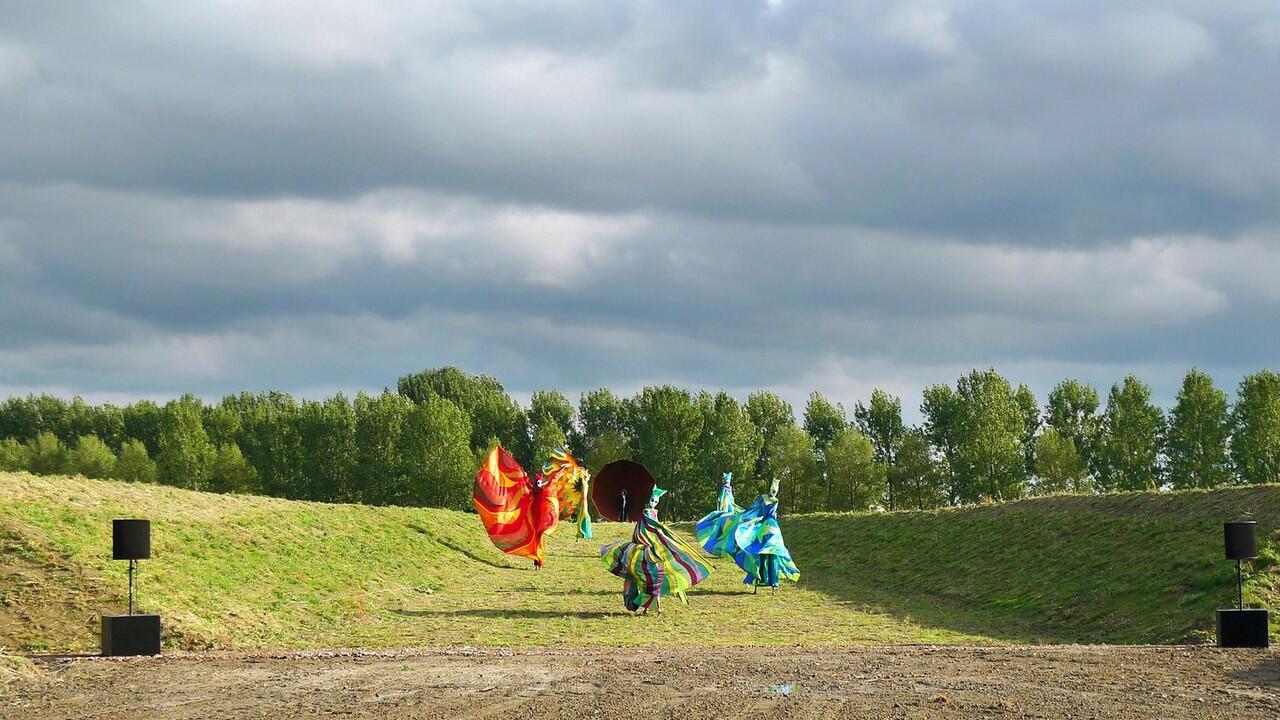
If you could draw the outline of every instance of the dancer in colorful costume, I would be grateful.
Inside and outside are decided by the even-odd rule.
[[[607,545],[601,551],[603,563],[610,572],[624,579],[623,597],[625,607],[632,612],[642,611],[647,614],[650,605],[656,603],[657,612],[661,612],[661,595],[674,595],[687,605],[685,591],[708,577],[713,567],[696,550],[680,539],[657,519],[657,502],[666,491],[656,487],[634,529],[632,539]]]
[[[576,525],[579,539],[591,539],[592,535],[591,521],[588,508],[590,474],[587,469],[578,465],[572,455],[564,447],[553,451],[543,467],[543,474],[548,480],[551,487],[560,500],[560,519],[573,518]]]
[[[774,479],[767,494],[761,495],[749,508],[720,522],[709,524],[705,536],[703,523],[699,523],[699,539],[708,551],[716,550],[733,557],[737,565],[746,572],[744,584],[753,585],[753,594],[762,586],[772,587],[774,594],[783,577],[794,582],[799,580],[799,572],[784,543],[782,533],[777,519],[779,480]]]
[[[731,557],[736,548],[732,548],[732,533],[725,530],[738,521],[737,520],[743,509],[734,503],[732,484],[732,472],[724,472],[719,495],[717,509],[703,517],[696,525],[695,533],[704,550],[715,557]]]
[[[533,481],[509,452],[501,446],[496,446],[477,474],[473,494],[473,503],[490,538],[496,546],[505,553],[533,559],[535,567],[540,570],[544,559],[544,536],[554,531],[560,515],[560,500],[543,474]]]

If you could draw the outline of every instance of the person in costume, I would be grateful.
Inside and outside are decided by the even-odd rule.
[[[695,533],[704,550],[715,557],[732,557],[737,547],[732,543],[733,535],[726,530],[736,523],[743,509],[734,503],[732,480],[732,472],[724,472],[722,478],[722,483],[719,493],[717,509],[708,514],[698,521],[695,527]]]
[[[627,611],[647,613],[652,604],[661,613],[661,596],[674,595],[687,605],[686,590],[709,577],[712,567],[697,550],[680,539],[657,519],[657,503],[665,491],[656,487],[634,528],[631,540],[613,543],[601,548],[602,563],[611,573],[624,579],[623,598]]]
[[[560,519],[572,518],[577,528],[577,539],[592,539],[592,529],[588,506],[590,475],[586,468],[580,467],[566,448],[561,447],[553,451],[543,467],[543,473],[549,480],[560,500]]]
[[[774,594],[783,577],[795,583],[799,578],[799,571],[784,543],[780,526],[777,519],[779,482],[775,477],[767,494],[763,494],[748,508],[739,515],[733,531],[733,542],[736,547],[733,556],[735,561],[746,573],[744,584],[754,585],[753,594],[762,586],[772,587]]]
[[[533,481],[510,453],[499,445],[494,448],[477,474],[473,494],[473,503],[492,542],[504,553],[532,559],[536,569],[541,569],[544,559],[544,536],[553,532],[560,515],[560,501],[553,485],[542,475]]]

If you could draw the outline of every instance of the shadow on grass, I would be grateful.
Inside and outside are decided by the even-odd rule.
[[[416,532],[427,536],[447,548],[481,564],[500,569],[521,569],[521,566],[507,562],[498,562],[491,558],[475,553],[471,549],[439,535],[425,527],[416,523],[409,523],[409,527]],[[527,569],[532,569],[532,561],[530,563]]]
[[[625,616],[631,614],[621,611],[564,611],[508,609],[470,609],[448,610],[416,610],[396,609],[391,612],[404,617],[474,617],[515,620],[535,618],[544,619],[555,619],[569,617],[581,619],[594,619]]]
[[[956,632],[982,637],[998,642],[1022,644],[1058,644],[1079,642],[1079,639],[1060,638],[1032,627],[1027,623],[973,609],[961,603],[936,596],[912,597],[862,586],[827,581],[802,579],[803,586],[834,598],[842,604],[868,614],[887,616],[925,628]]]
[[[972,598],[950,593],[947,587],[912,587],[903,580],[918,581],[923,586],[930,584],[907,573],[887,572],[874,551],[842,561],[833,560],[833,546],[848,546],[847,535],[837,540],[832,537],[833,529],[852,535],[850,527],[832,528],[830,519],[817,516],[792,517],[784,531],[801,574],[800,586],[821,593],[852,609],[875,615],[883,615],[924,628],[961,633],[1000,642],[1024,644],[1049,644],[1079,642],[1081,638],[1063,638],[1036,626],[1033,618],[1019,617],[992,603],[988,607],[974,602]],[[862,525],[883,525],[895,520],[894,516],[871,516],[856,519]],[[981,568],[956,567],[948,572],[981,576]],[[859,550],[865,550],[868,543],[862,541]],[[921,554],[930,552],[922,547]]]

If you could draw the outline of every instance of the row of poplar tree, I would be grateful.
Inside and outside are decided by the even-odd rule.
[[[615,459],[630,458],[644,464],[670,493],[663,509],[672,518],[693,518],[713,507],[722,471],[733,471],[740,501],[748,501],[775,477],[783,481],[782,500],[790,512],[917,508],[1014,499],[1032,494],[1203,487],[1280,481],[1280,374],[1265,370],[1242,379],[1233,405],[1205,372],[1190,370],[1169,413],[1152,404],[1150,389],[1133,375],[1111,388],[1104,405],[1095,388],[1067,379],[1050,391],[1043,409],[1026,385],[1015,387],[993,370],[975,370],[952,384],[926,388],[918,427],[904,424],[900,400],[878,389],[847,413],[815,391],[798,419],[792,407],[770,391],[753,392],[743,403],[726,393],[692,392],[674,386],[648,387],[628,399],[603,388],[582,394],[576,406],[559,391],[535,392],[527,408],[512,399],[497,380],[447,367],[401,377],[396,391],[300,401],[282,392],[231,395],[214,405],[189,395],[161,405],[146,400],[122,407],[42,396],[10,397],[0,408],[0,469],[107,477],[223,492],[242,492],[318,501],[470,508],[471,483],[481,458],[500,441],[533,473],[552,448],[565,444],[594,471]]]

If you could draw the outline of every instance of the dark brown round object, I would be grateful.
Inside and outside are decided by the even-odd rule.
[[[591,499],[598,513],[608,520],[617,521],[636,521],[648,501],[656,482],[652,476],[641,464],[628,460],[618,460],[606,465],[592,478],[591,489]],[[622,504],[623,490],[626,490],[626,515],[622,514]]]

